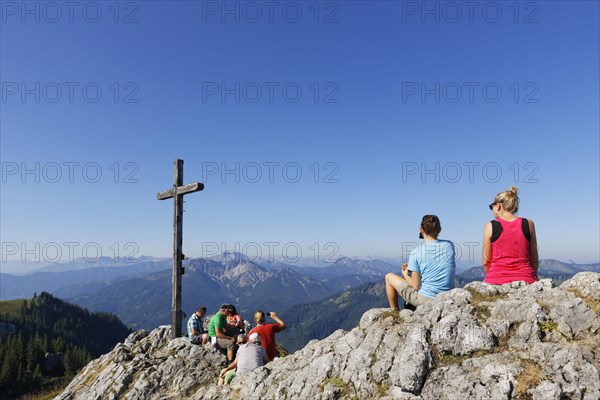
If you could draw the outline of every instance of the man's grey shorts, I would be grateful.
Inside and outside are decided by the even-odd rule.
[[[409,285],[406,281],[402,280],[398,287],[395,287],[401,297],[407,302],[415,306],[418,306],[432,299],[425,296],[420,295],[416,290]]]
[[[237,346],[236,342],[232,339],[221,338],[211,337],[211,343],[214,347],[224,349],[229,349],[234,350],[238,347]]]

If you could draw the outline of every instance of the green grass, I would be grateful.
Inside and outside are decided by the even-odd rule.
[[[402,318],[399,315],[399,310],[389,310],[382,313],[382,318],[385,319],[389,317],[391,317],[393,322],[396,323],[400,323],[402,322]]]
[[[323,387],[328,384],[332,384],[334,386],[342,388],[347,386],[347,383],[338,378],[332,377],[330,378],[326,378],[323,382]]]
[[[67,378],[63,377],[57,378],[51,378],[47,384],[45,388],[35,393],[31,393],[23,395],[20,399],[23,400],[50,400],[61,394],[72,380],[72,377]]]
[[[215,379],[210,378],[204,382],[200,383],[197,384],[190,388],[186,391],[186,396],[190,397],[194,394],[199,390],[203,388],[205,388],[213,384],[215,380]],[[137,379],[133,379],[131,384],[130,387],[133,388],[133,384],[135,383]],[[124,397],[125,393],[124,393],[122,397]]]
[[[284,347],[279,344],[276,345],[277,353],[278,353],[277,356],[281,358],[283,358],[289,355],[290,354]]]
[[[538,303],[542,309],[546,314],[549,314],[551,310],[551,307],[549,303],[542,301],[538,301]]]
[[[600,303],[591,298],[591,297],[583,295],[579,289],[575,288],[570,288],[566,290],[569,291],[573,293],[578,297],[585,301],[588,306],[597,314],[600,315]]]
[[[480,323],[485,323],[491,314],[489,310],[488,306],[480,303],[487,302],[492,302],[503,299],[507,298],[508,294],[499,294],[489,295],[483,294],[479,292],[472,288],[468,288],[469,293],[471,294],[470,299],[470,304],[474,307],[475,311],[475,315]]]
[[[24,300],[28,302],[28,306],[32,299],[15,299],[17,300],[12,300],[0,301],[0,315],[7,315],[13,317],[19,316],[21,311],[22,304]]]
[[[475,306],[482,302],[492,302],[503,299],[507,298],[509,294],[498,293],[500,294],[495,294],[491,295],[483,294],[472,288],[467,289],[471,293],[471,297],[470,301],[473,306]]]
[[[377,362],[377,358],[376,353],[372,353],[374,354],[371,354],[371,361],[370,365],[371,367]]]
[[[484,356],[493,353],[492,351],[480,350],[463,355],[458,355],[443,353],[436,349],[435,347],[432,352],[433,362],[435,367],[445,366],[455,364],[457,365],[468,359]]]
[[[384,397],[387,393],[389,389],[389,385],[385,383],[382,382],[377,384],[377,393],[378,397]]]
[[[522,369],[516,379],[517,383],[516,387],[517,399],[526,399],[530,397],[527,392],[527,390],[535,387],[545,378],[541,366],[536,361],[529,359],[521,359],[521,365]]]
[[[551,320],[537,324],[540,330],[550,332],[556,331],[558,327],[557,323]]]
[[[282,387],[279,391],[279,396],[280,396],[286,399],[288,398],[288,394],[287,389],[286,387]]]
[[[325,388],[326,385],[330,384],[341,389],[344,397],[348,394],[348,383],[345,382],[338,378],[334,377],[329,377],[325,379],[324,380],[323,382],[320,386],[321,392],[323,392]]]
[[[492,354],[500,353],[508,350],[508,341],[516,332],[520,324],[521,323],[513,323],[509,329],[506,335],[498,338],[497,346],[489,350],[480,350],[464,355],[457,355],[444,353],[438,350],[436,346],[430,344],[432,349],[432,354],[434,367],[444,366],[454,364],[460,364],[465,360]]]

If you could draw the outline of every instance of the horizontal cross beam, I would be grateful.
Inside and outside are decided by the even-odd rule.
[[[189,184],[175,188],[160,192],[156,195],[158,200],[163,200],[167,199],[172,198],[176,195],[183,195],[195,192],[204,190],[204,183],[195,182],[190,184]]]

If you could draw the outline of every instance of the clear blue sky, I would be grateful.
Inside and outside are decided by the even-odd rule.
[[[423,214],[439,214],[443,227],[442,237],[463,245],[467,263],[468,243],[481,242],[483,224],[492,217],[487,207],[497,192],[517,184],[521,197],[521,215],[536,221],[541,257],[590,262],[600,260],[599,2],[591,1],[481,2],[471,8],[462,2],[349,1],[327,2],[282,2],[272,10],[269,2],[142,1],[122,2],[83,2],[71,10],[60,2],[2,2],[0,65],[2,88],[0,128],[2,169],[1,231],[4,259],[20,258],[28,251],[52,258],[48,243],[57,243],[65,257],[72,241],[75,258],[82,255],[84,245],[97,242],[103,256],[114,256],[116,243],[121,255],[171,255],[172,202],[157,202],[155,194],[172,186],[173,159],[185,159],[184,182],[205,181],[206,191],[185,196],[184,253],[204,257],[217,246],[229,250],[258,245],[265,257],[271,247],[279,257],[285,244],[311,257],[317,242],[321,258],[331,253],[350,256],[401,256],[406,244],[417,242],[418,225]],[[478,246],[474,262],[480,262]],[[224,168],[235,171],[222,176]]]

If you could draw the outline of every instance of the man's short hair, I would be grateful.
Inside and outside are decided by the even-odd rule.
[[[225,303],[223,303],[220,308],[220,310],[229,310],[229,304]]]
[[[207,310],[205,306],[202,306],[198,307],[196,311],[198,312],[205,313],[206,313]]]

